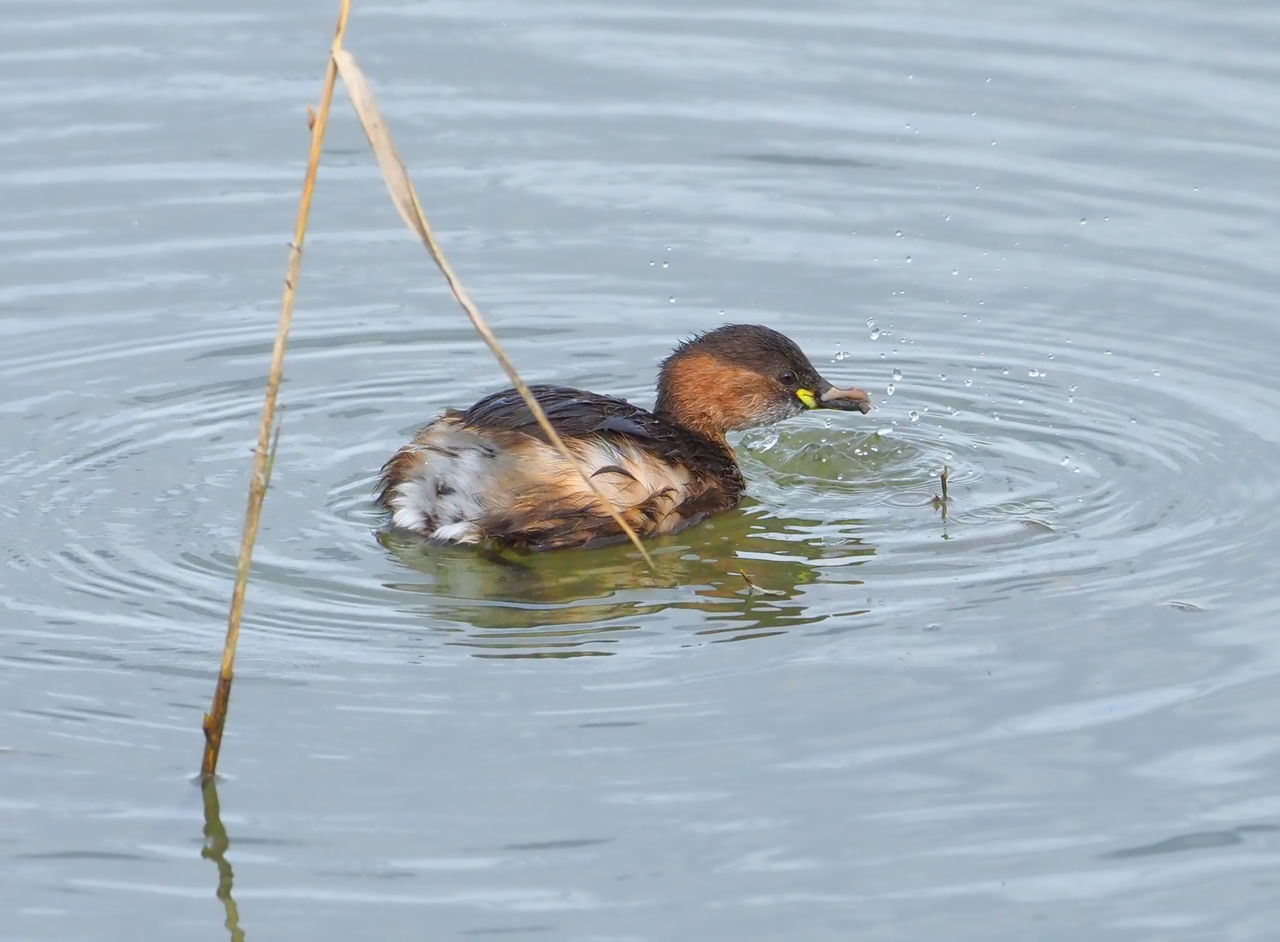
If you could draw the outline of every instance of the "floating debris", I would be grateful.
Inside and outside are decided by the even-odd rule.
[[[781,590],[777,590],[767,589],[757,585],[742,569],[735,571],[745,582],[751,595],[757,592],[769,596],[785,596],[787,593]]]
[[[940,476],[941,495],[934,495],[930,503],[933,508],[940,511],[942,520],[946,522],[949,499],[948,491],[949,467],[945,464]]]

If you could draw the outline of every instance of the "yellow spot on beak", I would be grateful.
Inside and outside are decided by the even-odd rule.
[[[812,409],[817,408],[817,399],[815,393],[807,389],[801,388],[796,391],[796,395],[807,408]]]

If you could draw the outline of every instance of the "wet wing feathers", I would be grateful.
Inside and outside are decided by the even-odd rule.
[[[449,412],[423,430],[384,467],[378,502],[391,511],[394,524],[437,539],[461,542],[494,541],[501,544],[543,549],[580,544],[619,537],[620,529],[572,466],[550,445],[520,396],[512,389],[486,397],[464,412]],[[728,450],[669,424],[627,401],[566,387],[534,386],[532,390],[551,422],[609,502],[642,535],[672,532],[708,514],[734,505],[742,489],[742,479]]]
[[[536,385],[529,388],[561,437],[585,437],[602,431],[642,438],[659,438],[663,430],[671,428],[651,413],[624,400],[567,387]],[[543,438],[543,432],[525,402],[513,388],[482,399],[459,417],[465,425],[476,428],[502,429],[523,432]]]

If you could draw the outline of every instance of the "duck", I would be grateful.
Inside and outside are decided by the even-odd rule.
[[[859,387],[841,388],[823,378],[799,346],[784,334],[763,325],[730,324],[697,335],[679,344],[660,366],[655,407],[650,411],[622,399],[564,386],[536,385],[528,387],[554,428],[601,493],[639,536],[646,537],[674,533],[737,505],[746,487],[727,434],[772,424],[810,410],[827,409],[867,414],[872,406],[869,395]],[[448,410],[425,426],[382,466],[375,502],[388,515],[390,528],[414,532],[432,542],[539,551],[588,546],[624,538],[621,529],[574,467],[550,443],[521,396],[512,388],[485,397],[466,410]]]

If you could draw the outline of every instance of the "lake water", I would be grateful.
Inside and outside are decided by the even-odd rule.
[[[726,322],[764,322],[794,336],[829,378],[867,387],[878,406],[869,416],[807,416],[738,442],[751,496],[739,510],[653,545],[654,573],[627,546],[541,555],[507,566],[380,532],[370,494],[379,465],[422,422],[506,383],[394,211],[341,90],[317,190],[281,402],[284,428],[255,561],[217,794],[193,786],[221,643],[252,451],[308,139],[305,104],[317,101],[337,3],[49,2],[5,5],[0,71],[0,514],[0,710],[0,938],[15,940],[540,938],[551,939],[1272,939],[1280,916],[1280,377],[1279,9],[1272,3],[726,2],[356,2],[347,41],[369,74],[446,251],[525,375],[650,401],[655,365],[680,337]],[[944,464],[951,472],[947,519],[931,503]]]

